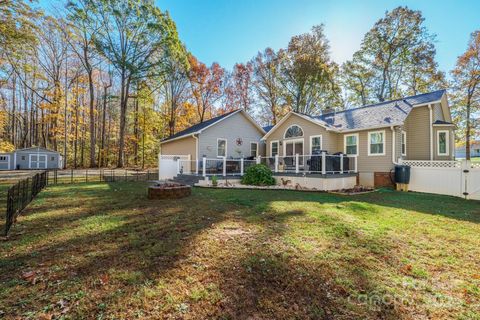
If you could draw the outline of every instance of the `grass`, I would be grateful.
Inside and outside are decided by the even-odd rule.
[[[191,198],[172,201],[150,201],[145,199],[145,183],[85,184],[48,187],[32,203],[14,228],[10,239],[0,243],[0,316],[9,319],[130,319],[141,318],[176,319],[480,319],[480,203],[451,197],[413,193],[400,193],[385,189],[374,193],[349,197],[329,194],[287,191],[271,191],[194,189]]]

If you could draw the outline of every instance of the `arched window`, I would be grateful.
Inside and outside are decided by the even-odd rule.
[[[291,125],[286,131],[284,137],[285,138],[302,137],[303,135],[303,131],[300,126],[295,125]]]

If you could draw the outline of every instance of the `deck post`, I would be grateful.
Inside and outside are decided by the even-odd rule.
[[[177,160],[177,175],[180,174],[180,161],[181,161],[179,157]]]
[[[257,156],[256,160],[256,164],[260,164],[261,162],[261,156]]]
[[[299,154],[295,154],[295,171],[298,175],[299,171]]]
[[[342,174],[344,171],[344,167],[343,156],[344,158],[343,154],[340,154],[340,170]]]
[[[207,161],[205,155],[202,160],[203,164],[202,162],[203,166],[202,164],[202,176],[205,177],[206,177],[206,165]]]
[[[242,157],[240,161],[240,175],[243,176],[244,172],[244,158]]]
[[[225,178],[226,174],[226,156],[224,156],[223,159],[223,175]]]
[[[356,156],[354,157],[355,161],[355,165],[354,167],[355,173],[358,173],[358,157]]]
[[[274,172],[276,173],[278,172],[279,162],[279,157],[277,153],[275,156]]]
[[[198,175],[199,173],[199,160],[197,159],[195,159],[195,174]]]
[[[326,152],[322,152],[322,174],[325,175],[326,173]]]

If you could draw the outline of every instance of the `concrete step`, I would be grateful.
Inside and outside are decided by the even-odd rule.
[[[184,175],[180,174],[173,178],[173,181],[184,184],[188,185],[193,186],[201,180],[204,180],[204,177],[200,176],[188,175]]]

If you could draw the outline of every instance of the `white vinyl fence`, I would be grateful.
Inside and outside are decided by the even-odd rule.
[[[162,180],[171,179],[176,176],[179,171],[179,168],[181,164],[180,160],[181,161],[190,161],[190,155],[159,155],[159,179]],[[186,168],[189,170],[191,168]]]
[[[470,199],[480,200],[480,165],[465,160],[459,161],[436,161],[402,160],[401,163],[411,167],[409,190],[414,191],[441,194],[462,197]]]

